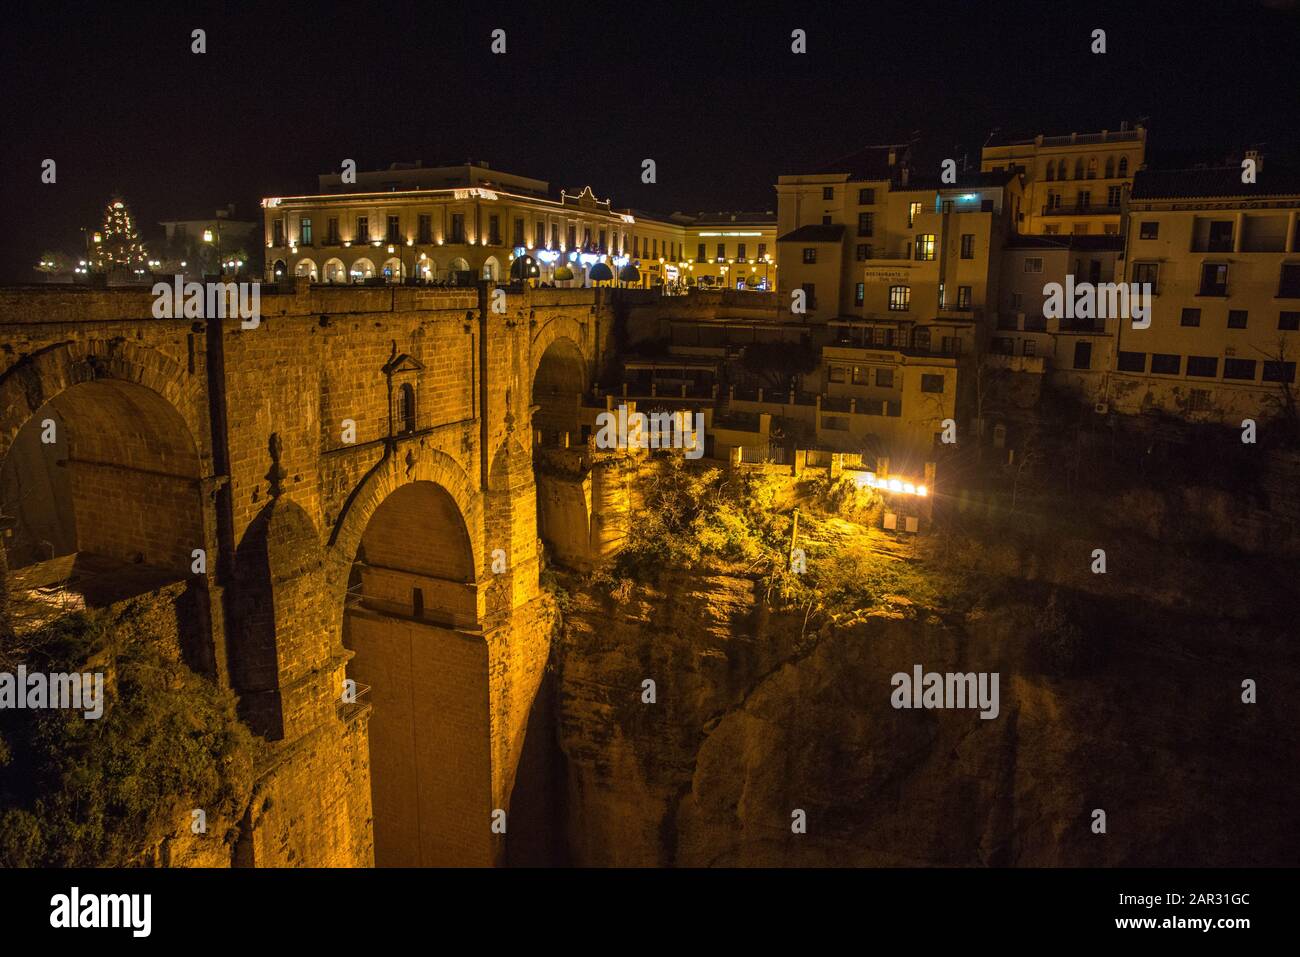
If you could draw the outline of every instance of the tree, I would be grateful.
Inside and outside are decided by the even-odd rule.
[[[756,342],[745,346],[742,363],[745,370],[762,380],[765,386],[777,390],[786,390],[792,387],[794,378],[809,373],[815,369],[819,360],[818,352],[805,342]]]
[[[132,271],[145,269],[148,258],[146,249],[140,238],[128,206],[121,198],[115,196],[106,206],[104,223],[96,238],[94,251],[92,255],[95,268],[102,272],[117,269]]]
[[[1294,376],[1294,361],[1288,358],[1289,353],[1286,339],[1280,335],[1272,353],[1256,349],[1264,356],[1266,377],[1270,364],[1278,370],[1277,382],[1278,388],[1276,394],[1266,394],[1263,401],[1278,418],[1282,421],[1290,439],[1294,441],[1300,438],[1300,416],[1297,411],[1297,404],[1292,379],[1287,377],[1288,365],[1292,366],[1290,375]]]
[[[46,250],[41,255],[40,260],[34,268],[48,275],[55,275],[70,272],[72,268],[71,260],[64,253],[52,250]]]

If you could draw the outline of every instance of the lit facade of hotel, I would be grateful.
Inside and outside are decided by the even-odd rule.
[[[1016,212],[1016,230],[1022,234],[1067,235],[1119,235],[1122,196],[1145,161],[1146,131],[1140,124],[1131,130],[1123,123],[1120,130],[1057,136],[1038,135],[1030,139],[1005,142],[992,141],[981,150],[981,169],[988,172],[1019,171],[1023,178],[1023,202]]]
[[[344,184],[340,174],[320,176],[320,194],[264,199],[267,278],[271,280],[289,275],[309,276],[322,283],[346,283],[377,279],[396,282],[408,276],[423,280],[469,282],[479,278],[507,281],[515,257],[531,257],[529,276],[541,282],[555,281],[557,268],[566,265],[574,272],[570,284],[583,284],[596,263],[605,263],[616,278],[627,264],[639,266],[637,284],[654,285],[664,281],[668,265],[684,260],[685,227],[613,209],[609,200],[598,200],[589,188],[551,198],[547,182],[491,169],[485,164],[442,167],[396,164],[388,170],[357,173],[355,184]]]

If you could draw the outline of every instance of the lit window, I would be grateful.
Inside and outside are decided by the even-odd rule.
[[[908,311],[910,308],[910,287],[905,285],[890,286],[889,293],[889,311]]]
[[[935,252],[936,238],[935,234],[921,234],[916,237],[916,259],[919,261],[931,261],[935,259]]]

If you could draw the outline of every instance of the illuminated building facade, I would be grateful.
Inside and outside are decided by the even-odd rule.
[[[1057,136],[1038,135],[1030,139],[1002,141],[995,137],[982,150],[981,169],[987,172],[1019,171],[1024,177],[1024,200],[1014,212],[1017,232],[1028,234],[1063,235],[1119,235],[1122,196],[1145,161],[1146,129],[1140,124],[1131,130],[1125,122],[1119,130]]]

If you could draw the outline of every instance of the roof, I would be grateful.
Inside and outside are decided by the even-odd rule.
[[[955,183],[942,182],[939,174],[921,176],[909,175],[906,185],[898,181],[891,182],[890,190],[894,192],[921,191],[933,191],[1003,187],[1019,175],[1018,170],[988,171],[969,170],[957,174]]]
[[[776,219],[776,213],[770,210],[754,212],[722,212],[700,213],[693,217],[691,224],[695,226],[730,225],[775,225]]]
[[[1111,235],[1015,235],[1008,239],[1004,247],[1009,250],[1020,249],[1048,249],[1094,251],[1120,251],[1123,247],[1123,238],[1117,234]]]
[[[1256,184],[1241,183],[1242,170],[1240,166],[1200,168],[1174,170],[1139,170],[1135,175],[1130,198],[1136,200],[1186,198],[1288,196],[1300,195],[1300,174],[1288,169],[1258,169]]]
[[[812,175],[847,174],[850,181],[888,180],[893,170],[888,158],[893,151],[896,161],[904,158],[909,149],[909,144],[886,144],[865,147],[855,152],[809,169],[800,170],[790,175]]]
[[[798,228],[778,238],[777,242],[798,242],[829,243],[842,241],[845,229],[843,224],[810,224]]]

